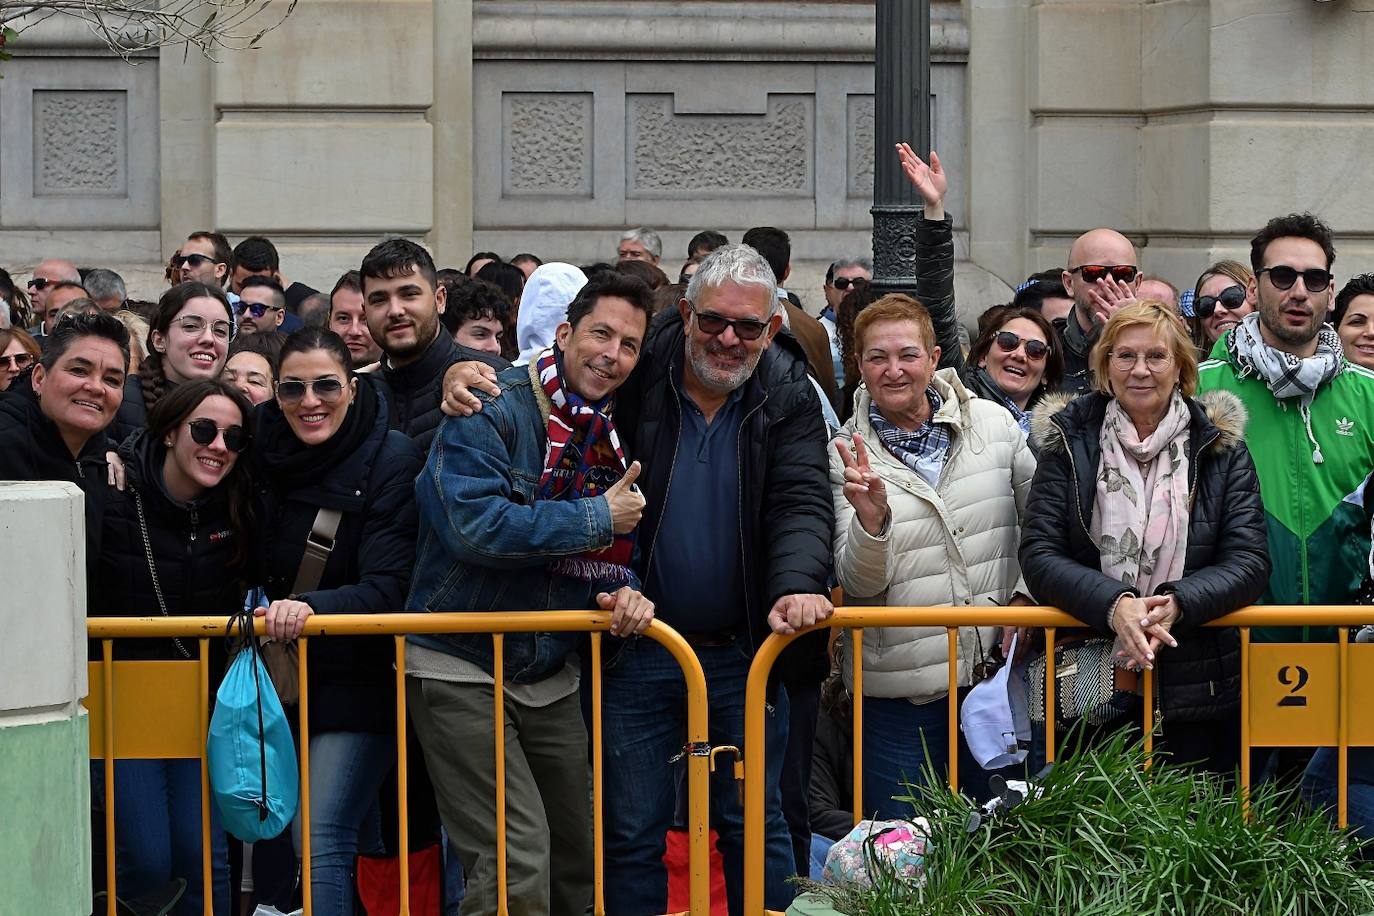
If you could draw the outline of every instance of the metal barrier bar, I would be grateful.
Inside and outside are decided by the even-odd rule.
[[[505,916],[508,912],[507,878],[505,786],[504,665],[504,638],[502,633],[494,633],[493,637],[494,719],[495,770],[496,778],[495,793],[496,811],[498,916]]]
[[[1146,668],[1143,672],[1143,698],[1142,725],[1144,737],[1145,766],[1147,770],[1153,764],[1153,741],[1155,721],[1154,714],[1154,672],[1152,668]]]
[[[408,779],[407,702],[405,687],[406,666],[404,634],[394,636],[395,644],[397,743],[398,826],[399,881],[399,916],[410,916],[410,900]]]
[[[1338,728],[1338,826],[1342,829],[1348,828],[1348,753],[1349,729],[1349,634],[1347,629],[1341,628],[1338,632],[1339,655],[1338,668],[1339,697]]]
[[[302,836],[301,845],[302,859],[303,909],[306,914],[312,913],[312,881],[311,816],[309,740],[310,736],[309,723],[308,654],[309,638],[299,638],[298,643],[298,719],[300,734],[300,744],[299,764],[301,776],[300,793],[300,818],[302,825]]]
[[[113,641],[107,638],[102,640],[102,678],[105,700],[103,711],[104,741],[104,757],[103,766],[105,807],[105,844],[106,864],[107,916],[117,916],[116,903],[115,794],[114,771],[114,738]]]
[[[862,656],[863,628],[855,628],[849,631],[853,636],[852,668],[853,674],[853,692],[854,696],[851,731],[855,735],[863,735],[863,669]],[[856,826],[863,818],[864,810],[863,806],[862,779],[863,753],[862,740],[854,740],[853,745],[853,784],[852,795],[854,819]]]
[[[1056,752],[1056,737],[1055,720],[1057,681],[1055,667],[1055,652],[1057,628],[1052,626],[1045,630],[1046,652],[1046,684],[1045,688],[1046,708],[1045,726],[1046,764],[1054,763]]]
[[[601,633],[591,633],[590,640],[592,676],[592,731],[593,799],[603,799],[602,698],[602,646]],[[593,804],[593,851],[594,889],[593,912],[598,916],[604,915],[604,830],[602,805]]]
[[[1250,627],[1241,627],[1239,631],[1241,642],[1241,738],[1240,787],[1242,795],[1243,811],[1249,816],[1249,796],[1251,785],[1251,748],[1250,739],[1251,727],[1249,711],[1250,707]]]
[[[956,626],[946,628],[948,654],[947,663],[948,680],[947,684],[948,728],[948,783],[952,791],[958,791],[958,754],[959,746],[958,705],[957,701],[958,689],[958,664],[959,630]]]
[[[202,888],[207,890],[202,895],[204,916],[213,916],[213,894],[208,891],[212,886],[212,849],[207,746],[209,726],[209,638],[199,638],[198,644],[200,715],[200,800],[202,835]]]

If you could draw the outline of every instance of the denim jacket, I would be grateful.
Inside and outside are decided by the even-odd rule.
[[[500,396],[483,395],[483,409],[471,417],[447,418],[438,430],[423,470],[415,485],[421,521],[415,571],[407,604],[410,611],[480,611],[565,610],[593,607],[595,594],[608,588],[550,572],[552,560],[608,547],[614,538],[609,503],[604,497],[545,501],[535,499],[546,450],[549,403],[533,376],[533,364],[499,373]],[[560,671],[576,643],[576,633],[518,633],[505,636],[504,679],[516,683],[533,683]],[[492,638],[483,634],[420,634],[407,636],[410,642],[470,661],[491,674],[493,666]],[[632,572],[632,588],[640,587]]]

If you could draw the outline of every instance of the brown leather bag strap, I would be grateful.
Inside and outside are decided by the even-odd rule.
[[[333,549],[336,535],[342,514],[341,510],[321,508],[318,512],[306,541],[305,547],[298,573],[291,594],[294,596],[315,590],[320,584],[327,561]]]

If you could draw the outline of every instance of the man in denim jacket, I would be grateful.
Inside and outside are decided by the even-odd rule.
[[[426,611],[602,608],[612,612],[611,632],[628,637],[640,633],[653,618],[653,604],[642,596],[633,568],[634,532],[645,502],[634,484],[640,465],[627,466],[612,417],[616,390],[638,363],[652,303],[649,289],[637,279],[607,273],[587,283],[574,300],[552,346],[525,366],[504,371],[497,380],[502,392],[477,415],[444,421],[416,487],[422,525],[409,609]],[[579,702],[574,633],[506,634],[503,652],[507,886],[511,911],[581,915],[591,903],[592,845],[586,734]],[[493,640],[485,634],[410,635],[407,648],[408,700],[444,822],[468,876],[464,913],[497,912],[495,804]]]

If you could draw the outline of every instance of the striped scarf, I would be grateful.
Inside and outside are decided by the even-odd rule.
[[[937,485],[952,444],[951,434],[944,424],[935,422],[934,418],[944,403],[936,389],[932,386],[927,388],[926,395],[930,404],[930,418],[914,431],[907,431],[888,421],[882,414],[874,401],[870,401],[869,417],[870,425],[888,451],[933,487]]]
[[[627,464],[611,415],[614,407],[614,393],[591,403],[562,385],[562,352],[555,343],[536,358],[536,368],[541,386],[550,403],[544,463],[536,498],[543,500],[593,498],[603,494],[622,477]],[[630,578],[628,568],[632,558],[635,533],[614,535],[610,547],[561,558],[553,564],[553,572],[581,580],[611,586],[629,584]]]

